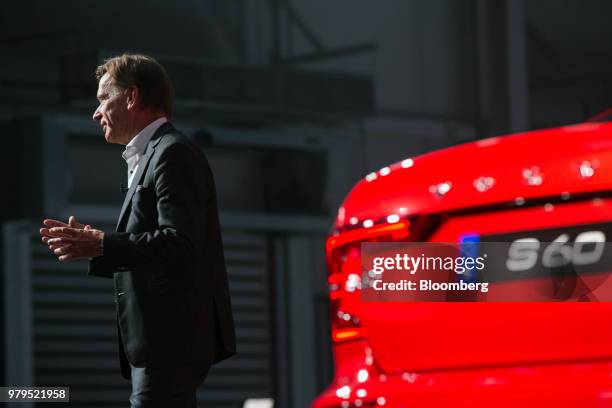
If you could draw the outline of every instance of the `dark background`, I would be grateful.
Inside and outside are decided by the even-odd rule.
[[[198,398],[206,407],[240,407],[249,398],[273,398],[278,407],[306,407],[334,376],[329,338],[324,240],[339,205],[352,186],[366,174],[388,164],[432,150],[486,137],[579,122],[610,107],[612,58],[610,54],[612,2],[601,0],[383,0],[320,0],[68,1],[4,1],[0,7],[0,129],[4,142],[2,150],[2,260],[3,264],[1,374],[3,385],[71,385],[73,407],[125,407],[130,385],[119,377],[111,283],[86,277],[84,263],[59,265],[38,242],[37,229],[42,218],[75,215],[82,221],[112,230],[121,200],[119,186],[126,174],[120,146],[106,144],[91,116],[96,106],[93,70],[104,58],[126,51],[148,53],[164,63],[177,89],[176,125],[203,146],[215,173],[241,354],[213,369]]]

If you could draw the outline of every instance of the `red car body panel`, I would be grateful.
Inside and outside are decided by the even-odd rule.
[[[337,227],[341,228],[349,224],[350,217],[377,219],[400,212],[401,208],[406,208],[406,214],[428,214],[511,201],[518,197],[528,198],[556,196],[565,191],[576,193],[601,189],[609,189],[612,185],[612,125],[607,123],[588,123],[560,128],[537,131],[510,136],[490,138],[437,151],[412,159],[413,165],[403,169],[400,162],[389,166],[390,172],[387,176],[379,176],[371,182],[363,180],[354,187],[343,204],[344,217],[337,220]],[[452,189],[442,198],[437,199],[428,190],[430,186],[448,181],[452,182]],[[494,177],[495,186],[483,193],[476,190],[473,182],[480,177]],[[523,175],[523,171],[537,166],[543,181],[538,185],[530,185]],[[585,179],[580,176],[579,167],[585,161],[595,161],[594,166],[600,166],[592,177]]]
[[[327,245],[336,373],[333,383],[315,402],[315,408],[365,406],[413,407],[513,407],[517,406],[596,407],[612,406],[612,303],[599,302],[547,303],[438,303],[362,302],[358,291],[347,287],[347,275],[360,273],[359,242],[375,240],[421,240],[437,242],[457,242],[466,234],[490,235],[612,222],[612,132],[612,123],[586,123],[577,125],[488,139],[449,148],[397,163],[370,175],[355,186],[341,207]],[[502,282],[504,293],[523,290],[529,282]],[[611,291],[607,283],[599,289]]]

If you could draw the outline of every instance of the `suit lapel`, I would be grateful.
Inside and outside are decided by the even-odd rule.
[[[116,231],[119,231],[119,228],[127,212],[134,194],[143,176],[156,147],[163,135],[169,133],[173,130],[173,126],[168,122],[166,122],[155,132],[148,144],[144,154],[138,162],[138,168],[123,202],[116,226]]]

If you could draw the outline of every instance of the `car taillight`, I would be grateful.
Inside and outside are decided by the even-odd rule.
[[[395,242],[408,240],[410,221],[403,220],[390,224],[383,224],[366,228],[357,229],[329,237],[326,243],[326,249],[329,274],[328,278],[331,312],[332,340],[337,343],[363,337],[365,329],[362,325],[360,317],[361,299],[361,243],[366,242]]]

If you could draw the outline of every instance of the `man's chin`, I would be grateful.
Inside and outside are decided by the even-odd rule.
[[[117,142],[113,136],[110,132],[105,132],[104,136],[107,143],[117,143]]]

